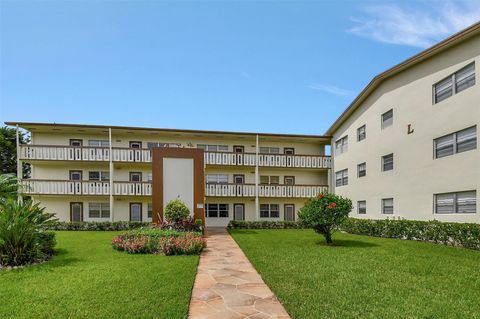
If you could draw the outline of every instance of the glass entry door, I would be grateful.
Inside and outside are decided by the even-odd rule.
[[[71,221],[74,222],[82,222],[83,220],[83,203],[79,202],[71,202],[70,205]]]
[[[284,207],[284,217],[285,221],[295,221],[295,206],[292,204],[286,204]]]

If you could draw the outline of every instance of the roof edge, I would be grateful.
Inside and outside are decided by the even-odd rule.
[[[480,22],[478,22],[452,35],[429,48],[428,48],[379,74],[375,76],[334,122],[325,133],[326,136],[332,136],[339,126],[344,123],[349,116],[358,108],[359,104],[365,100],[375,88],[385,80],[439,53],[473,36],[480,31]]]
[[[88,128],[109,129],[107,128],[116,129],[134,130],[143,131],[156,131],[168,133],[168,132],[172,133],[211,134],[245,135],[253,136],[260,135],[258,136],[281,137],[300,138],[323,139],[331,139],[332,136],[324,135],[291,134],[271,133],[249,132],[222,131],[208,130],[179,129],[165,128],[159,128],[127,126],[106,125],[84,124],[52,123],[24,122],[7,121],[4,125],[14,126],[18,125],[20,127],[24,128],[24,126],[52,126],[63,127],[82,128],[80,127]]]

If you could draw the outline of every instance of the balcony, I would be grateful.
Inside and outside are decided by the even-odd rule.
[[[82,181],[60,180],[49,180],[27,179],[22,181],[22,189],[25,194],[30,195],[101,195],[110,196],[110,183],[107,181]],[[119,182],[115,181],[113,184],[113,195],[118,196],[151,196],[152,192],[152,185],[148,182]]]
[[[20,148],[20,159],[25,161],[34,160],[63,161],[84,161],[109,162],[112,155],[112,162],[149,163],[152,161],[150,149],[112,148],[112,154],[110,154],[110,149],[102,147],[83,147],[40,145],[22,145]],[[265,167],[296,168],[327,169],[331,167],[331,160],[330,156],[316,155],[297,155],[275,154],[258,154],[258,167]],[[239,166],[245,166],[249,167],[256,166],[257,158],[256,154],[252,153],[212,152],[204,152],[204,161],[206,165]]]
[[[107,181],[86,181],[54,180],[26,179],[22,181],[23,192],[27,195],[97,195],[110,196],[110,183]],[[309,198],[318,195],[319,193],[328,191],[328,186],[322,185],[258,185],[259,197],[280,198]],[[205,184],[205,196],[218,197],[255,197],[255,184]],[[135,182],[113,181],[113,196],[152,196],[152,184],[149,182]]]
[[[317,196],[319,193],[328,191],[328,186],[324,185],[258,185],[259,197],[282,198],[309,198]],[[255,184],[206,184],[205,196],[220,197],[255,197]]]

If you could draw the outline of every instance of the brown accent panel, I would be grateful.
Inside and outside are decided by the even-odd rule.
[[[156,147],[152,149],[152,206],[153,214],[152,218],[153,222],[158,222],[159,220],[163,220],[163,158],[192,158],[194,163],[194,200],[193,205],[194,207],[194,219],[201,219],[203,227],[205,227],[204,200],[205,183],[204,176],[204,152],[202,149],[190,148],[160,148]],[[196,204],[202,204],[204,208],[198,208]]]

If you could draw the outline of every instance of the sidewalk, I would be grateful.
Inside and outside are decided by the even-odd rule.
[[[274,319],[285,319],[290,318],[283,307],[248,260],[240,248],[225,229],[207,229],[207,248],[202,252],[192,293],[192,298],[190,304],[189,319],[235,319],[239,318],[260,319],[269,318]]]

